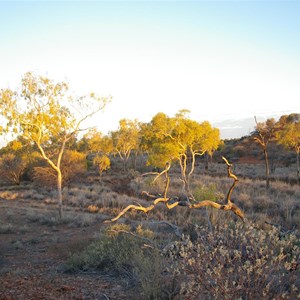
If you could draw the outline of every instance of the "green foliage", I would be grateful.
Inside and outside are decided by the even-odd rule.
[[[158,167],[162,167],[165,168],[166,164],[174,162],[179,164],[181,171],[181,177],[185,191],[188,196],[191,196],[191,192],[189,186],[190,178],[194,171],[195,166],[196,156],[200,156],[206,153],[210,155],[217,149],[220,144],[220,136],[219,129],[212,127],[208,121],[200,123],[197,122],[188,118],[186,110],[182,110],[172,118],[171,118],[161,112],[154,116],[150,123],[142,127],[142,143],[149,153],[148,164]]]
[[[139,226],[135,232],[131,232],[129,226],[124,224],[115,224],[107,229],[105,235],[98,240],[89,245],[81,254],[73,254],[67,262],[67,270],[72,271],[81,270],[85,271],[90,270],[98,270],[121,278],[132,285],[139,285],[143,291],[144,299],[164,299],[163,287],[164,283],[162,272],[163,270],[162,257],[157,249],[150,246],[145,246],[145,241],[144,237],[151,238],[152,236],[151,231],[143,229]]]
[[[61,163],[62,157],[68,145],[75,137],[80,130],[80,126],[85,120],[103,109],[110,98],[98,97],[93,93],[79,98],[70,95],[68,84],[64,82],[56,82],[45,77],[28,72],[22,78],[20,88],[14,91],[7,89],[0,90],[0,114],[6,122],[5,131],[18,134],[26,139],[31,143],[35,144],[44,159],[55,173],[57,177],[57,183],[59,210],[60,217],[62,214],[62,176]],[[40,169],[40,172],[47,171],[42,173],[52,175],[45,169]],[[53,153],[57,155],[53,159]]]
[[[180,146],[176,144],[175,144],[171,141],[167,141],[164,143],[153,143],[151,149],[151,153],[148,158],[147,165],[151,165],[155,167],[164,168],[167,162],[173,161],[178,158],[178,154],[180,150]]]
[[[98,155],[94,157],[93,162],[94,165],[97,166],[100,176],[102,176],[103,171],[108,171],[106,170],[110,169],[110,161],[109,157],[105,155],[99,156]]]
[[[87,167],[87,163],[85,154],[78,152],[74,150],[66,150],[61,163],[61,170],[63,178],[63,185],[69,182],[81,177],[86,171]],[[55,170],[47,165],[45,165],[44,161],[40,160],[40,164],[33,167],[33,178],[34,182],[42,186],[55,186],[57,182],[57,175]]]
[[[111,137],[106,135],[104,136],[95,128],[91,128],[83,137],[79,142],[78,141],[77,147],[79,151],[87,153],[88,152],[105,155],[108,155],[113,152],[113,146]]]
[[[300,114],[292,114],[288,116],[282,116],[279,121],[278,124],[279,129],[276,136],[278,142],[286,147],[286,148],[291,149],[298,153],[300,152]]]
[[[119,122],[119,126],[118,130],[111,133],[111,135],[113,146],[113,151],[119,155],[124,164],[125,168],[132,151],[138,151],[140,142],[140,123],[136,120],[121,119]]]
[[[193,192],[194,196],[195,196],[195,200],[199,201],[208,200],[215,201],[225,197],[224,196],[224,195],[217,190],[217,188],[216,184],[212,183],[207,186],[205,185],[198,186]]]

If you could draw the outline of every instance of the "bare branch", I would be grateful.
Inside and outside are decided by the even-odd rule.
[[[235,204],[231,203],[231,202],[225,205],[222,205],[216,202],[209,200],[204,200],[196,204],[190,205],[189,208],[198,208],[210,206],[211,207],[222,210],[230,210],[235,214],[239,216],[243,221],[244,219],[244,214]]]
[[[235,214],[238,216],[243,220],[244,220],[244,214],[242,210],[238,208],[235,204],[231,202],[231,195],[233,190],[235,186],[238,181],[237,177],[231,171],[232,164],[230,164],[226,158],[222,156],[222,158],[225,162],[227,166],[227,170],[228,176],[234,180],[227,194],[226,198],[227,204],[223,205],[220,204],[216,202],[209,200],[205,200],[195,204],[188,206],[191,208],[196,208],[205,207],[209,206],[217,209],[226,210],[230,210]]]
[[[156,206],[154,205],[152,205],[148,207],[139,206],[135,205],[129,205],[124,209],[114,218],[113,219],[104,221],[104,223],[108,223],[115,222],[117,220],[129,210],[139,210],[144,212],[145,213],[149,212],[151,210]]]
[[[139,210],[147,213],[153,209],[154,209],[156,205],[160,203],[164,203],[168,209],[172,209],[177,206],[186,206],[192,209],[196,209],[204,207],[212,207],[216,209],[225,210],[230,210],[240,218],[244,220],[244,212],[233,203],[231,201],[231,195],[235,186],[238,181],[237,177],[231,171],[232,164],[230,164],[226,158],[222,157],[227,166],[228,177],[232,178],[233,182],[227,194],[226,201],[227,203],[223,205],[211,200],[206,200],[199,202],[195,204],[189,204],[189,202],[180,201],[180,200],[173,203],[169,204],[169,201],[173,198],[167,197],[167,192],[169,185],[170,179],[168,175],[168,172],[170,168],[170,164],[166,164],[166,168],[160,173],[155,177],[154,181],[163,174],[165,174],[166,180],[166,184],[164,193],[164,197],[156,198],[153,202],[153,204],[147,207],[144,207],[140,205],[129,205],[124,209],[114,218],[110,220],[105,221],[105,223],[113,222],[117,220],[122,216],[129,210]],[[147,192],[142,192],[150,197],[154,198],[155,196],[150,194]]]

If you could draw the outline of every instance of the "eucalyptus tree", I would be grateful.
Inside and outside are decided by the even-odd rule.
[[[62,180],[61,163],[63,155],[69,143],[79,132],[84,121],[98,112],[104,109],[105,105],[110,101],[110,97],[101,97],[91,93],[85,96],[79,97],[72,95],[66,82],[56,82],[46,77],[29,72],[23,76],[19,89],[14,90],[8,89],[2,89],[0,92],[0,113],[4,118],[4,124],[1,129],[2,133],[12,132],[26,138],[30,143],[35,144],[42,157],[56,173],[57,181],[59,216],[62,217]]]
[[[274,141],[276,126],[276,122],[274,118],[267,119],[265,122],[258,122],[256,116],[255,118],[255,124],[256,122],[255,130],[252,135],[254,136],[254,140],[258,143],[263,150],[264,157],[265,163],[265,169],[266,185],[266,189],[269,189],[270,184],[269,183],[270,181],[269,176],[270,172],[269,167],[268,148],[269,144],[273,139]]]
[[[299,157],[300,153],[300,114],[297,114],[293,113],[295,114],[286,115],[282,116],[278,122],[278,129],[276,133],[276,139],[278,143],[283,145],[286,148],[292,150],[296,153],[297,172],[297,176],[298,184],[300,184],[300,161]]]
[[[178,162],[181,170],[181,179],[183,183],[183,188],[187,196],[193,198],[190,188],[190,179],[195,169],[196,157],[209,153],[217,149],[220,143],[220,137],[219,130],[211,126],[209,122],[205,121],[201,123],[188,118],[187,114],[188,110],[181,110],[173,117],[169,117],[163,113],[159,113],[155,115],[148,126],[144,127],[144,143],[148,144],[149,154],[149,164],[160,167],[164,166],[167,163]]]
[[[121,159],[123,161],[124,171],[127,167],[127,163],[130,156],[132,152],[137,150],[139,146],[139,138],[140,126],[138,120],[121,119],[119,122],[119,128],[115,131],[111,132],[111,136],[113,145],[113,149]]]
[[[156,174],[154,181],[163,175],[165,178],[165,187],[163,195],[152,195],[145,191],[142,193],[155,200],[145,206],[139,204],[131,204],[127,206],[115,217],[109,220],[105,221],[105,223],[115,222],[127,212],[133,210],[140,211],[147,213],[156,208],[159,203],[164,203],[168,209],[172,209],[178,206],[185,206],[190,209],[197,209],[205,207],[210,207],[222,210],[231,211],[241,219],[244,220],[244,212],[231,201],[231,195],[238,181],[237,177],[231,171],[232,166],[224,156],[223,159],[227,166],[227,174],[233,181],[229,189],[224,203],[221,204],[211,199],[200,201],[196,201],[192,204],[188,201],[179,196],[168,196],[168,190],[170,183],[170,179],[169,172],[173,163],[178,163],[181,170],[181,177],[186,195],[195,200],[190,190],[189,181],[195,167],[196,156],[215,150],[220,143],[219,130],[213,127],[206,121],[201,123],[191,120],[187,117],[187,110],[181,111],[172,118],[163,113],[158,113],[152,118],[151,122],[142,124],[141,129],[142,142],[141,145],[144,151],[148,152],[148,164],[164,169]]]

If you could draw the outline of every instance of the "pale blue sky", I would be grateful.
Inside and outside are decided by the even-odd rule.
[[[86,2],[35,1],[7,2],[0,1],[0,88],[16,86],[25,72],[34,71],[45,74],[55,79],[68,79],[73,90],[79,94],[93,90],[103,95],[112,94],[113,101],[94,123],[104,132],[116,129],[120,118],[137,118],[142,121],[149,121],[153,115],[160,111],[172,115],[182,108],[191,109],[191,118],[201,121],[206,120],[214,122],[234,117],[247,117],[257,115],[268,115],[300,111],[300,1],[191,1],[164,1],[104,2],[100,1]]]

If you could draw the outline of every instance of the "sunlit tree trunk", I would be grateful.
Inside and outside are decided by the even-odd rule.
[[[191,195],[189,181],[189,175],[186,174],[187,170],[187,157],[186,155],[182,155],[180,159],[181,177],[181,179],[183,183],[183,189],[187,197],[190,197]]]
[[[273,138],[274,140],[275,120],[273,119],[269,119],[264,123],[258,123],[256,118],[255,116],[256,128],[256,135],[254,138],[261,146],[263,150],[265,162],[266,185],[266,189],[269,189],[270,182],[269,175],[270,174],[269,167],[268,154],[268,150],[267,148],[269,143]]]
[[[57,174],[57,183],[58,201],[58,206],[60,220],[63,216],[63,212],[62,193],[62,179],[61,164],[63,153],[64,153],[66,144],[70,137],[65,136],[65,137],[62,143],[60,151],[58,155],[56,168]]]

